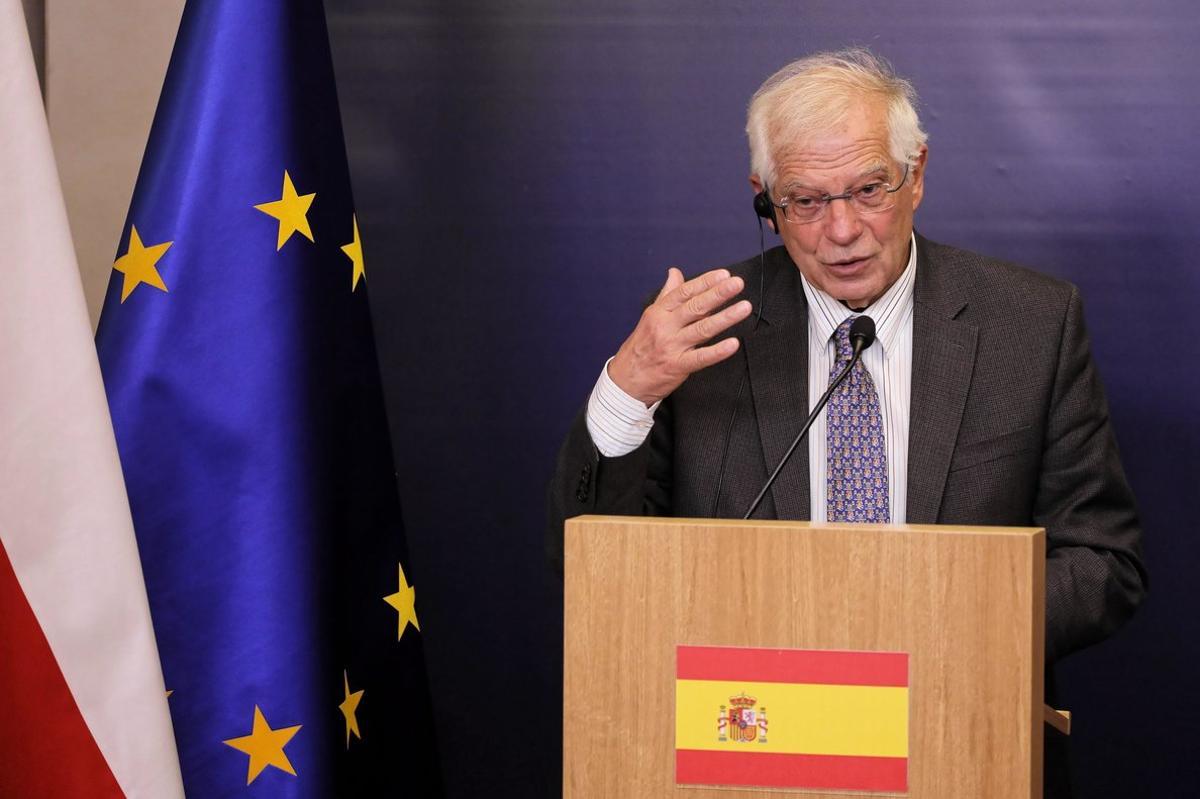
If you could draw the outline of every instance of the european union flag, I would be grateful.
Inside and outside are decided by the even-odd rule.
[[[421,575],[407,559],[369,309],[363,251],[351,193],[323,8],[319,0],[190,0],[186,7],[102,312],[98,346],[137,533],[187,792],[192,796],[341,797],[395,794],[434,796],[441,792],[419,623]]]

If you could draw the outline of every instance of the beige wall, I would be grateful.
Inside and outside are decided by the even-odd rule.
[[[101,4],[84,0],[24,0],[26,8],[45,6],[44,85],[49,123],[83,282],[94,326],[97,318],[183,8],[183,0],[109,0]]]

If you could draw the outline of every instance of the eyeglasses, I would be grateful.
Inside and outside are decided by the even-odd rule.
[[[796,224],[806,224],[816,222],[824,216],[829,205],[836,200],[847,200],[858,213],[867,214],[879,213],[894,208],[896,201],[893,195],[906,183],[909,167],[906,163],[901,181],[895,186],[885,182],[875,181],[859,186],[841,194],[834,195],[799,192],[786,196],[779,202],[771,201],[774,206],[782,211],[784,217],[788,222]]]

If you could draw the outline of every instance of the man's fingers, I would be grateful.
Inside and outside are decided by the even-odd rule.
[[[727,269],[716,269],[682,283],[666,294],[662,295],[660,299],[662,306],[665,310],[673,312],[682,306],[702,297],[708,292],[719,286],[732,280],[740,282],[740,278],[731,278]],[[738,292],[735,291],[727,296],[732,296]]]
[[[752,313],[752,307],[750,301],[742,300],[714,314],[703,317],[686,327],[683,331],[684,341],[690,344],[698,344],[713,338],[735,324],[747,318]]]
[[[682,355],[679,362],[681,367],[686,373],[690,374],[718,363],[726,359],[736,353],[740,344],[738,339],[730,337],[708,346],[689,350]]]
[[[689,321],[710,315],[719,308],[741,293],[744,286],[741,277],[731,277],[717,283],[707,290],[684,303],[680,311],[686,314]]]
[[[684,282],[682,271],[675,267],[669,267],[666,281],[657,296],[657,300],[661,300],[672,291],[680,287]]]
[[[716,283],[706,290],[690,298],[670,312],[678,321],[678,324],[682,327],[715,313],[723,306],[735,298],[743,291],[744,285],[742,278],[738,277],[728,277]]]

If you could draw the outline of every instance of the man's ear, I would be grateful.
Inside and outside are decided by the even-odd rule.
[[[915,212],[923,197],[925,170],[927,165],[928,155],[928,146],[922,145],[916,159],[916,163],[911,167],[909,180],[912,181],[912,207]]]
[[[756,201],[755,209],[756,215],[760,215],[757,206],[757,197],[765,191],[765,184],[761,181],[758,175],[753,174],[749,176],[749,181],[752,187]],[[772,213],[770,217],[764,217],[764,220],[773,232],[778,233],[775,224]]]

